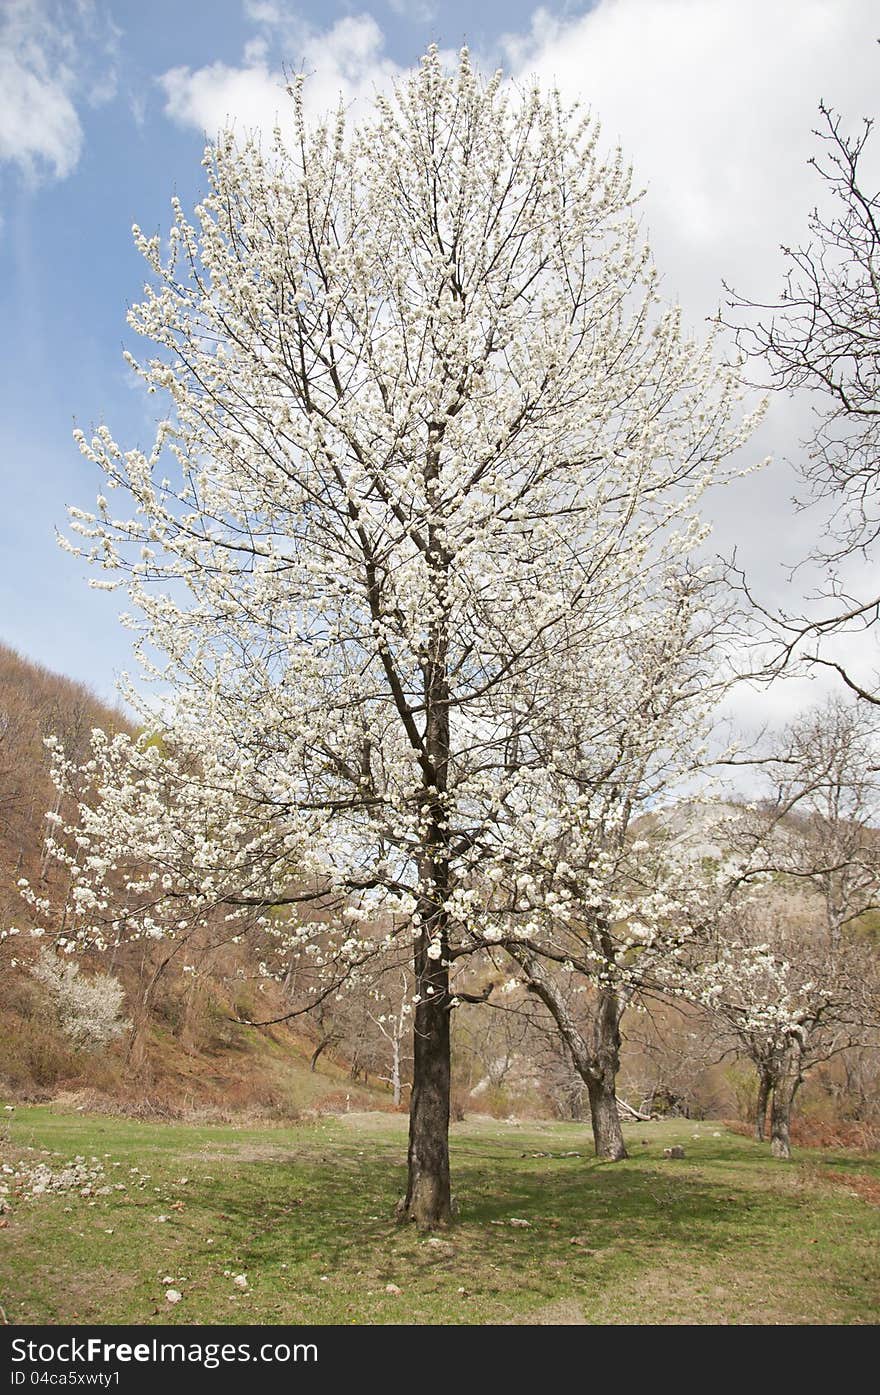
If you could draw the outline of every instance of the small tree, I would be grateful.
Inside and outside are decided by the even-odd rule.
[[[471,928],[474,944],[497,946],[556,1022],[571,1058],[588,1091],[596,1154],[612,1161],[626,1157],[616,1090],[624,1013],[651,993],[675,991],[676,967],[687,941],[706,930],[695,914],[701,891],[700,879],[683,878],[655,809],[700,772],[718,698],[731,685],[730,642],[734,620],[728,588],[707,570],[669,574],[661,594],[628,609],[626,632],[607,642],[598,663],[583,656],[583,667],[547,666],[554,694],[545,725],[532,724],[516,790],[509,792],[504,833],[484,871],[490,887],[477,901]]]
[[[369,1016],[383,1041],[385,1058],[383,1065],[387,1073],[379,1076],[392,1087],[392,1096],[395,1107],[401,1105],[404,1085],[404,1067],[412,1059],[407,1050],[407,1043],[411,1041],[412,987],[405,969],[401,968],[395,976],[386,974],[372,994],[374,1007]]]
[[[124,1034],[130,1024],[122,1018],[124,990],[117,978],[105,973],[84,975],[78,962],[64,957],[44,948],[31,969],[32,976],[39,982],[59,1020],[62,1030],[78,1050],[97,1050]]]
[[[789,1158],[791,1119],[796,1097],[810,1069],[866,1042],[878,1027],[876,962],[863,944],[845,941],[833,952],[820,932],[817,937],[815,923],[801,921],[788,896],[774,896],[769,907],[752,907],[725,921],[722,940],[711,966],[711,984],[703,998],[710,1008],[719,1045],[753,1062],[757,1078],[754,1119],[755,1138],[764,1141],[768,1104],[770,1105],[772,1155]]]
[[[880,800],[875,721],[849,704],[834,701],[790,725],[762,761],[769,791],[763,806],[724,821],[730,872],[720,877],[717,955],[706,961],[711,981],[703,994],[721,1026],[756,1067],[758,1082],[755,1128],[757,1138],[763,1138],[766,1109],[770,1100],[772,1149],[778,1157],[790,1156],[790,1119],[796,1096],[808,1068],[864,1042],[880,1025],[876,955],[858,932],[859,922],[880,904]]]

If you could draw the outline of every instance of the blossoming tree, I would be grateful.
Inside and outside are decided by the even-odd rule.
[[[602,158],[596,121],[535,88],[520,93],[474,73],[466,51],[451,74],[431,49],[415,72],[354,131],[342,119],[309,128],[296,83],[287,127],[267,150],[224,133],[204,157],[209,187],[191,222],[175,202],[170,249],[134,230],[153,277],[129,322],[157,348],[131,368],[170,404],[149,452],[123,449],[104,425],[79,445],[107,478],[95,511],[73,513],[79,548],[130,596],[137,651],[148,673],[162,682],[164,749],[100,738],[82,812],[87,846],[77,845],[76,819],[57,838],[75,860],[78,934],[114,910],[122,881],[127,915],[148,904],[151,933],[186,917],[180,907],[209,901],[256,919],[289,952],[318,944],[310,919],[320,906],[320,942],[337,966],[371,954],[373,923],[412,937],[415,1012],[406,1215],[429,1226],[450,1216],[448,1142],[451,985],[474,941],[471,929],[482,864],[495,860],[527,783],[537,796],[557,777],[543,758],[550,723],[567,743],[559,680],[588,694],[591,668],[609,667],[632,623],[699,545],[698,499],[747,430],[738,420],[736,376],[684,332],[679,311],[659,302],[656,274],[635,223],[630,175],[619,154]],[[510,858],[525,857],[528,840],[510,838]]]
[[[554,697],[543,721],[535,714],[529,734],[531,758],[520,761],[517,786],[508,788],[504,831],[478,871],[481,878],[463,894],[460,918],[472,937],[465,944],[483,946],[503,970],[505,962],[550,1014],[587,1089],[596,1153],[615,1161],[626,1156],[616,1092],[623,1014],[652,994],[676,992],[679,963],[687,964],[692,943],[710,932],[716,889],[705,888],[702,870],[682,862],[655,811],[705,772],[707,745],[718,700],[735,680],[731,662],[732,596],[723,579],[703,568],[689,572],[680,566],[661,586],[633,587],[621,632],[571,665],[547,659]]]
[[[758,1079],[755,1132],[763,1140],[767,1108],[770,1102],[772,1151],[776,1157],[790,1157],[790,1121],[796,1097],[808,1070],[873,1038],[880,1027],[880,1002],[876,951],[864,934],[866,918],[880,906],[880,794],[876,720],[870,708],[837,700],[803,716],[782,733],[760,761],[766,776],[766,799],[756,807],[719,820],[717,833],[726,846],[728,867],[719,874],[714,928],[702,950],[715,941],[715,950],[695,966],[688,992],[711,1009],[719,1039],[754,1063]]]

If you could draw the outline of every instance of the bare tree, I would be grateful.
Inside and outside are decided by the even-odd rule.
[[[873,558],[880,526],[880,192],[872,186],[865,153],[872,139],[873,120],[865,118],[856,134],[848,135],[841,114],[820,103],[819,152],[811,161],[822,183],[823,206],[814,208],[808,219],[809,240],[801,246],[783,249],[788,265],[780,300],[765,305],[731,293],[731,310],[754,312],[745,323],[739,318],[736,326],[741,349],[769,364],[774,386],[781,394],[804,389],[812,393],[817,424],[800,466],[810,502],[831,506],[830,543],[817,546],[812,557],[824,567],[827,582],[821,614],[774,614],[759,606],[782,645],[776,662],[783,667],[798,655],[810,665],[831,668],[861,699],[880,704],[880,693],[835,658],[825,642],[847,632],[872,630],[880,615],[880,593],[853,595],[842,574],[843,564],[857,557]]]
[[[393,1102],[396,1107],[401,1104],[404,1085],[404,1067],[413,1058],[407,1051],[406,1043],[411,1039],[411,1022],[413,987],[406,969],[402,967],[397,971],[382,977],[371,995],[374,1005],[370,1018],[381,1037],[390,1057],[385,1063],[386,1074],[379,1076],[391,1086]]]

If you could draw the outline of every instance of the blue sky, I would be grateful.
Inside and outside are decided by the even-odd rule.
[[[620,138],[647,188],[644,219],[669,288],[695,323],[717,306],[722,276],[756,295],[773,292],[779,242],[798,239],[817,193],[806,164],[818,97],[835,102],[854,118],[874,113],[878,68],[873,0],[612,0],[538,8],[522,0],[475,4],[403,0],[368,0],[363,4],[292,4],[277,0],[0,0],[0,366],[4,406],[0,418],[0,640],[112,697],[115,674],[129,665],[128,635],[117,624],[118,598],[86,588],[85,566],[56,547],[68,503],[89,507],[100,485],[71,442],[71,428],[104,420],[126,446],[150,441],[152,414],[121,359],[122,347],[139,348],[125,322],[126,305],[139,297],[144,272],[130,241],[133,221],[152,231],[168,227],[168,200],[175,192],[189,205],[200,191],[203,139],[231,118],[240,126],[270,124],[283,105],[283,67],[309,71],[313,108],[332,105],[340,89],[356,108],[413,62],[432,39],[453,50],[466,41],[482,64],[543,76],[597,107],[611,142]],[[746,522],[752,566],[772,590],[788,539],[794,557],[805,525],[788,510],[790,478],[781,464],[724,506],[719,535],[728,542]],[[793,454],[801,422],[797,409],[781,406],[758,444],[757,453]]]

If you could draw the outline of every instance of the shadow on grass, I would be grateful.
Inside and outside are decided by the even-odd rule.
[[[528,1272],[538,1260],[551,1254],[577,1260],[583,1254],[641,1255],[667,1246],[711,1256],[750,1244],[755,1235],[797,1221],[805,1204],[803,1197],[741,1186],[726,1176],[716,1181],[676,1164],[632,1160],[614,1165],[576,1159],[537,1164],[531,1160],[477,1156],[469,1148],[468,1155],[454,1157],[454,1187],[460,1216],[447,1235],[458,1251],[479,1251],[481,1262],[499,1263],[512,1272]],[[256,1265],[280,1263],[346,1268],[366,1254],[416,1252],[425,1239],[414,1227],[394,1225],[393,1210],[405,1187],[405,1168],[397,1149],[388,1146],[382,1159],[335,1155],[332,1162],[252,1162],[213,1183],[205,1219],[214,1214],[243,1260]],[[511,1218],[529,1221],[528,1227],[511,1227]]]

